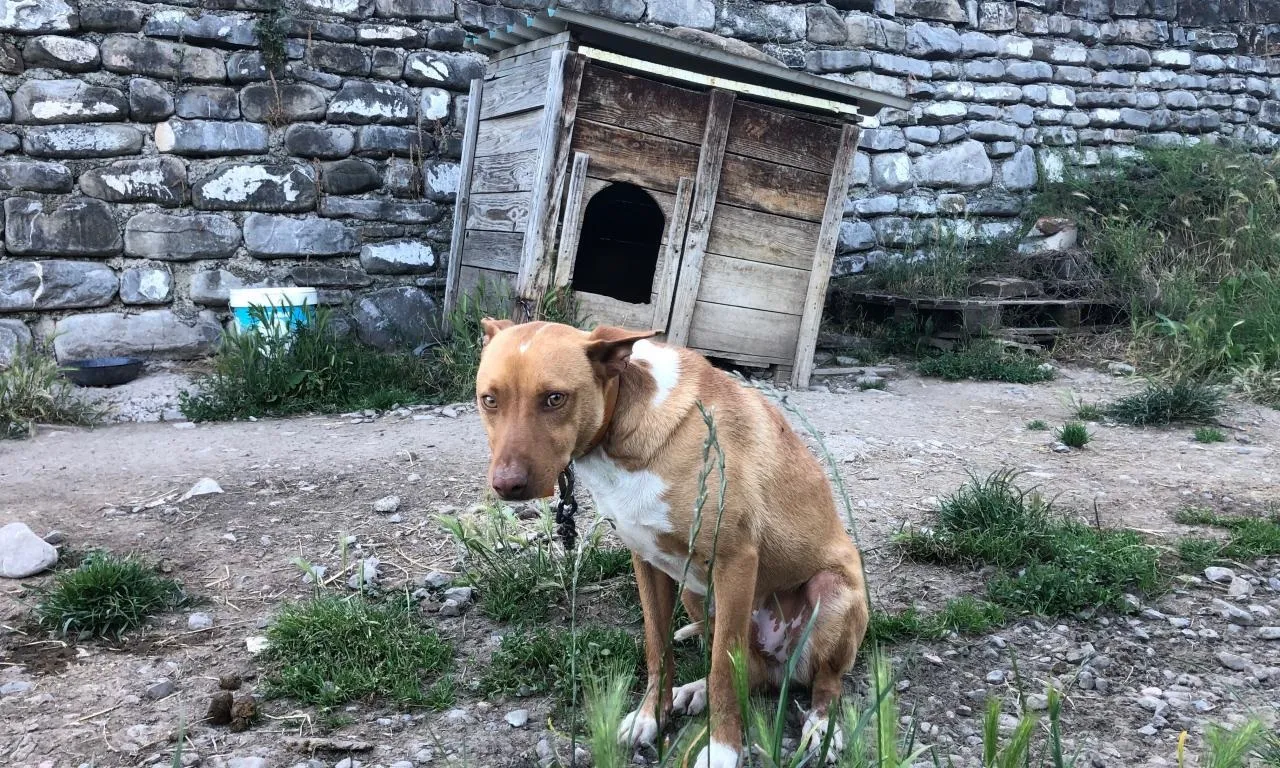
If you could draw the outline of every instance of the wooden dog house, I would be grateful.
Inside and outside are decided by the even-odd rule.
[[[445,302],[446,310],[483,280],[509,283],[521,315],[553,287],[570,288],[590,321],[661,331],[667,340],[734,363],[770,367],[799,386],[807,385],[845,198],[850,182],[860,120],[886,106],[907,108],[905,100],[786,68],[764,58],[563,9],[553,8],[467,42],[491,56],[484,76],[471,84]]]

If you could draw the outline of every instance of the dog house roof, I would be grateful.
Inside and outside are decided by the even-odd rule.
[[[646,72],[654,76],[732,90],[813,110],[850,115],[872,116],[883,107],[910,109],[910,101],[892,95],[795,70],[771,62],[734,53],[658,32],[564,8],[550,7],[517,23],[490,30],[484,34],[467,36],[467,48],[492,54],[530,42],[561,35],[577,44],[579,52],[602,62]]]

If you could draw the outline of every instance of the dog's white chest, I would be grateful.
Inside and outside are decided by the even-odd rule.
[[[599,449],[575,462],[576,472],[590,491],[599,515],[613,522],[617,534],[624,544],[644,560],[665,572],[677,581],[684,580],[687,588],[698,594],[705,594],[705,586],[693,567],[685,574],[685,554],[673,555],[659,548],[658,535],[673,533],[674,528],[670,519],[670,505],[662,498],[668,488],[659,476],[646,470],[630,471],[618,465]]]

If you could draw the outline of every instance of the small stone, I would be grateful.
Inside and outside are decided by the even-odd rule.
[[[212,617],[205,613],[197,612],[189,615],[188,620],[188,628],[193,631],[198,631],[208,629],[212,627],[214,623]]]
[[[442,589],[448,586],[453,580],[453,576],[449,574],[438,571],[431,571],[421,579],[422,583],[433,589]]]
[[[1227,584],[1232,582],[1236,577],[1234,571],[1229,568],[1214,566],[1204,569],[1204,576],[1209,582]]]
[[[27,68],[44,67],[70,72],[83,72],[95,69],[100,62],[98,46],[89,41],[70,37],[56,36],[41,36],[29,41],[22,52]]]
[[[135,267],[124,270],[121,275],[119,296],[123,303],[133,305],[152,305],[168,303],[172,298],[173,290],[173,276],[168,268]]]
[[[1251,664],[1249,660],[1242,656],[1231,652],[1221,651],[1216,654],[1216,657],[1223,666],[1234,671],[1244,671],[1250,668]]]
[[[522,728],[528,723],[530,716],[528,709],[519,709],[506,713],[505,718],[506,722],[511,726],[515,728]]]
[[[69,538],[65,533],[57,529],[53,529],[46,533],[47,534],[43,537],[45,542],[56,547],[64,545],[68,542]]]
[[[1128,376],[1133,375],[1136,371],[1135,367],[1129,364],[1121,362],[1110,362],[1107,367],[1108,373],[1114,376]]]
[[[444,596],[446,600],[453,600],[460,606],[468,605],[472,600],[472,587],[455,587],[444,590]]]
[[[1044,711],[1048,709],[1049,700],[1046,694],[1028,694],[1025,700],[1027,709],[1031,711]]]
[[[1005,672],[1001,670],[993,670],[986,675],[985,679],[988,684],[1002,684],[1005,680]]]
[[[263,652],[269,645],[268,639],[264,636],[250,636],[245,638],[245,646],[247,651],[252,655],[257,655]]]
[[[361,124],[409,124],[413,122],[416,114],[415,103],[408,90],[391,84],[359,81],[347,81],[328,105],[327,117],[330,122]]]
[[[14,695],[26,692],[34,688],[34,684],[28,681],[11,681],[0,685],[0,696]]]
[[[1257,635],[1259,639],[1269,641],[1276,640],[1280,640],[1280,626],[1265,626],[1259,628]]]
[[[34,575],[50,568],[57,562],[58,554],[57,549],[38,536],[26,525],[20,522],[13,522],[0,528],[0,577],[15,579],[19,579]]]
[[[218,483],[214,479],[205,477],[199,480],[179,499],[179,502],[186,501],[194,497],[223,493],[223,490]]]
[[[374,502],[373,506],[374,512],[387,514],[395,512],[399,509],[401,502],[399,496],[391,495],[379,499]]]
[[[237,690],[242,686],[243,682],[240,675],[232,674],[219,676],[218,683],[220,689],[226,691],[232,691]]]
[[[321,219],[299,219],[251,212],[246,218],[244,224],[244,244],[251,254],[259,258],[274,258],[300,256],[330,256],[347,254],[356,250],[358,239],[355,231],[336,221]]]
[[[300,124],[290,125],[285,132],[284,141],[285,147],[290,154],[301,157],[328,160],[340,159],[349,156],[355,149],[355,136],[353,132],[342,127]]]
[[[171,680],[159,680],[149,684],[145,690],[145,694],[148,699],[155,700],[160,700],[172,695],[177,690],[175,685]]]
[[[1240,599],[1250,596],[1253,590],[1252,584],[1246,579],[1236,575],[1231,581],[1227,593],[1229,597]]]
[[[175,103],[173,98],[165,88],[155,81],[142,78],[132,78],[129,83],[128,100],[131,120],[152,123],[168,119],[175,111]]]
[[[457,617],[462,613],[459,604],[453,600],[445,600],[441,606],[438,614],[443,617]]]

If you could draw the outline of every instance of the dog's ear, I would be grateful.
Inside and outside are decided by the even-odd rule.
[[[591,332],[585,351],[589,359],[602,369],[607,379],[620,375],[626,366],[635,342],[655,336],[660,332],[655,330],[647,331],[635,331],[609,326],[599,326]]]
[[[512,321],[508,319],[495,319],[486,317],[481,320],[483,333],[482,342],[482,348],[486,346],[497,333],[513,325]]]

